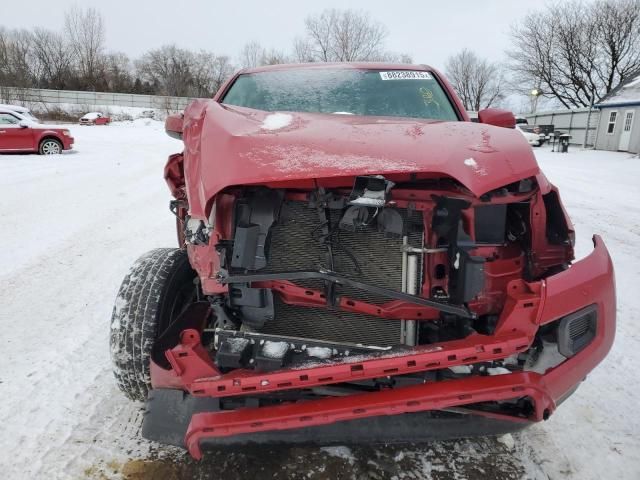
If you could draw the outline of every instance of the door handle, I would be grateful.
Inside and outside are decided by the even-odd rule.
[[[0,130],[0,134],[6,133],[6,131],[4,130]]]

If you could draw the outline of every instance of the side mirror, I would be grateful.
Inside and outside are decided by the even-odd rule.
[[[515,128],[516,120],[512,112],[505,110],[492,108],[489,108],[478,111],[478,119],[479,123],[487,124],[507,128]]]
[[[182,140],[183,128],[183,114],[181,113],[179,114],[174,114],[168,115],[165,121],[165,130],[168,135],[173,138],[177,139]]]
[[[20,128],[29,128],[31,123],[26,120],[21,120],[18,124]]]

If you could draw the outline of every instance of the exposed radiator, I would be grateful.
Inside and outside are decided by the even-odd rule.
[[[261,331],[265,333],[287,335],[331,341],[349,342],[383,346],[399,344],[400,338],[400,321],[380,319],[376,317],[323,308],[312,308],[288,305],[276,300],[275,319],[267,323]],[[334,264],[335,271],[363,282],[401,291],[402,238],[388,238],[377,230],[374,221],[371,226],[361,227],[355,232],[341,230],[333,236]],[[328,268],[327,248],[317,240],[322,233],[318,211],[302,202],[287,201],[284,205],[280,221],[271,228],[268,266],[260,272],[272,272],[296,270],[317,270],[321,267]],[[337,294],[364,301],[380,304],[390,301],[358,290],[337,286]],[[413,211],[412,223],[414,231],[409,234],[409,244],[420,247],[422,240],[420,214]],[[296,282],[308,288],[323,289],[325,284],[321,281]],[[332,210],[330,221],[333,225],[339,221],[339,210]],[[407,211],[401,210],[402,216],[407,217]]]

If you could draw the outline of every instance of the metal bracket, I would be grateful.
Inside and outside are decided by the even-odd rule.
[[[457,315],[463,318],[474,319],[478,317],[466,307],[462,305],[453,305],[443,301],[429,299],[393,290],[364,283],[348,278],[327,270],[320,270],[318,271],[294,271],[262,274],[258,273],[254,274],[231,275],[218,277],[219,282],[223,284],[236,283],[247,283],[280,280],[288,280],[292,281],[296,280],[317,279],[366,291],[380,296],[404,301],[415,304],[434,308],[443,312]]]

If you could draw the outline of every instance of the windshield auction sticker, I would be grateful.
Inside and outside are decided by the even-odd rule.
[[[379,72],[382,80],[431,80],[432,78],[429,72],[421,71],[413,71],[409,70],[407,71],[383,71]]]

